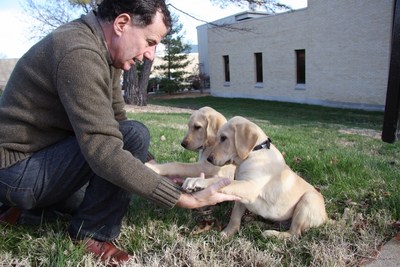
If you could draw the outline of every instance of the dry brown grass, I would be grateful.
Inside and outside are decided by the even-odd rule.
[[[168,227],[161,221],[150,221],[143,227],[131,226],[124,226],[122,235],[120,239],[122,247],[127,247],[138,238],[138,234],[148,238],[141,247],[133,252],[133,259],[125,266],[194,266],[198,267],[215,266],[297,266],[358,266],[362,263],[372,260],[376,256],[382,242],[382,231],[390,231],[390,227],[387,223],[389,219],[388,215],[381,213],[376,213],[372,216],[367,218],[351,209],[346,209],[343,215],[321,227],[316,229],[312,229],[302,237],[288,240],[266,239],[261,237],[262,229],[269,226],[261,223],[246,223],[240,233],[228,240],[221,239],[218,232],[213,231],[197,236],[192,236],[188,233],[190,229],[183,228],[173,224]]]

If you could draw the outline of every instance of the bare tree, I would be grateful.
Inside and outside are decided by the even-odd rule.
[[[283,4],[278,0],[211,0],[212,3],[222,8],[224,8],[230,5],[244,6],[248,6],[250,9],[263,8],[268,12],[275,13],[283,11],[288,11],[292,10],[288,5]],[[219,29],[227,31],[240,31],[251,32],[252,30],[248,28],[237,27],[231,24],[223,23],[219,23],[217,24],[212,22],[206,21],[192,15],[185,11],[180,9],[173,5],[174,4],[169,3],[168,6],[172,8],[178,12],[193,19],[204,23]]]
[[[25,12],[33,21],[30,21],[29,39],[40,39],[56,28],[78,17],[81,12],[80,8],[85,6],[84,10],[88,10],[88,8],[85,4],[67,0],[54,0],[46,1],[30,0],[26,0],[20,4]]]
[[[75,7],[80,7],[85,13],[89,13],[92,10],[96,10],[98,5],[99,4],[103,1],[101,0],[69,0],[70,4]]]
[[[225,7],[231,4],[233,4],[239,6],[248,6],[250,9],[263,8],[268,12],[275,13],[281,11],[292,10],[287,5],[283,4],[278,0],[211,0],[211,2],[221,7]]]
[[[132,104],[140,106],[147,106],[147,89],[148,83],[153,61],[145,59],[143,63],[139,64],[138,61],[130,70],[123,73],[123,81],[124,79],[122,90],[123,88],[125,102],[128,104]]]
[[[172,8],[178,12],[195,20],[202,22],[211,26],[216,27],[223,30],[232,31],[251,31],[250,29],[246,28],[241,28],[233,26],[230,24],[223,23],[219,24],[218,24],[201,19],[190,14],[178,8],[172,4],[168,4],[168,6]]]

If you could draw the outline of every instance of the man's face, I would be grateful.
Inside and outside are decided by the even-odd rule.
[[[132,24],[132,18],[127,14],[122,14],[115,19],[114,26],[114,33],[109,44],[109,49],[114,67],[122,69],[126,71],[130,69],[133,64],[135,64],[135,60],[143,61],[145,57],[150,60],[154,60],[156,46],[167,33],[169,31],[163,22],[163,15],[159,12],[157,12],[152,24],[145,27],[136,26]]]

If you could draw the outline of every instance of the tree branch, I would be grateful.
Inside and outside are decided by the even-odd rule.
[[[219,24],[211,22],[206,21],[198,18],[180,9],[169,3],[169,4],[166,5],[169,6],[176,10],[177,11],[191,18],[204,23],[213,27],[216,27],[220,29],[226,30],[231,32],[235,31],[239,31],[252,32],[252,30],[248,28],[242,28],[233,26],[230,24],[225,23]]]

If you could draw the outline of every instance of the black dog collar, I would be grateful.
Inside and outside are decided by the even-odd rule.
[[[270,149],[270,145],[272,142],[272,141],[269,137],[267,140],[262,143],[258,145],[253,148],[253,151],[255,151],[266,148],[269,149]]]

